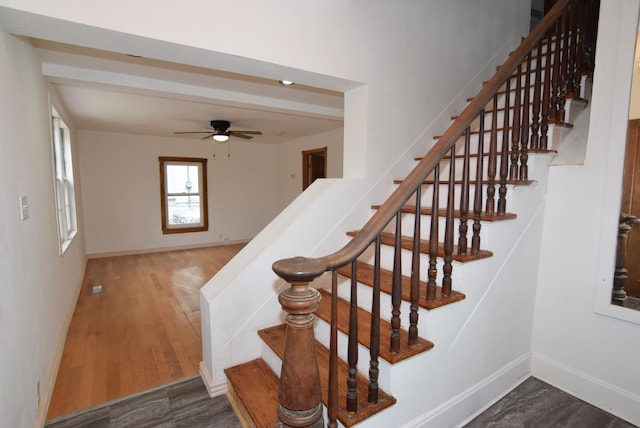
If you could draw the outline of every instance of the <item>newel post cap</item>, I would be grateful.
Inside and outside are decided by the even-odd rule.
[[[278,260],[272,266],[273,271],[280,277],[291,283],[307,283],[312,281],[321,275],[326,271],[326,264],[320,260],[298,256],[293,258]]]

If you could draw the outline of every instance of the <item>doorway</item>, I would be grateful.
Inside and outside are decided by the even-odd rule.
[[[318,178],[326,178],[327,162],[327,147],[326,147],[306,151],[302,151],[302,163],[303,167],[302,171],[303,181],[303,186],[302,190],[304,190]]]
[[[625,156],[625,162],[623,180],[623,193],[622,198],[621,211],[635,217],[640,217],[640,119],[634,119],[628,121],[627,142]],[[640,298],[640,225],[636,222],[629,222],[631,229],[628,234],[626,259],[627,263],[627,278],[625,289],[627,295],[638,298]]]

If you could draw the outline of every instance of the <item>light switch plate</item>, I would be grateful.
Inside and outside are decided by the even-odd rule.
[[[28,208],[28,200],[26,195],[21,195],[20,198],[21,215],[21,219],[24,220],[28,219],[29,215]]]

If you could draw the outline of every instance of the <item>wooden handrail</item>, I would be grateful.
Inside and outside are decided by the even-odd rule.
[[[336,303],[337,277],[336,270],[351,264],[351,297],[348,330],[349,342],[348,383],[345,412],[349,415],[357,413],[356,375],[358,332],[356,263],[358,258],[375,243],[375,259],[374,302],[371,320],[371,350],[369,400],[377,400],[378,352],[380,313],[379,308],[380,276],[379,250],[383,231],[395,221],[392,305],[390,353],[399,353],[401,283],[400,252],[408,243],[402,236],[401,214],[411,196],[416,196],[415,207],[421,207],[421,188],[433,174],[431,209],[433,213],[439,213],[440,199],[439,185],[446,185],[444,243],[441,249],[438,243],[439,229],[437,215],[432,216],[429,242],[420,239],[420,214],[417,208],[412,240],[411,307],[408,346],[415,346],[417,339],[417,310],[420,297],[420,253],[427,253],[429,260],[426,299],[436,299],[436,258],[444,257],[441,296],[451,296],[451,262],[454,251],[454,199],[456,145],[464,135],[463,176],[460,194],[460,220],[457,255],[471,257],[480,255],[480,223],[483,215],[500,216],[506,214],[506,185],[508,181],[528,182],[527,161],[529,150],[546,150],[548,125],[564,120],[564,103],[569,91],[575,97],[579,86],[578,77],[586,70],[592,70],[594,51],[598,0],[559,0],[484,86],[403,181],[363,227],[345,246],[333,253],[319,258],[296,257],[277,261],[273,265],[274,272],[293,286],[296,299],[285,300],[288,311],[312,307],[317,297],[315,293],[306,291],[312,281],[326,272],[332,272],[332,310],[328,407],[329,427],[336,427],[337,402],[336,367],[337,354]],[[309,422],[308,413],[317,414],[317,408],[310,404],[293,409],[280,401],[281,426],[290,426],[282,419],[287,419],[295,426],[321,426],[321,418]],[[470,126],[479,118],[478,154],[475,158],[476,172],[472,182],[470,170]],[[506,83],[502,146],[498,149],[497,120],[499,90]],[[483,212],[483,159],[487,156],[487,209]],[[467,221],[472,222],[471,246],[467,247]],[[488,108],[493,108],[491,122],[485,129],[485,117]],[[287,396],[287,390],[297,385],[281,384],[281,396]],[[296,313],[304,319],[313,319],[313,314],[306,311]],[[489,137],[488,154],[483,151],[485,131]],[[299,363],[283,360],[283,368]],[[515,101],[510,105],[511,88],[515,90]],[[449,168],[439,168],[446,159],[450,162]],[[300,349],[299,344],[289,345],[288,337],[285,346]],[[581,50],[577,44],[594,43]],[[533,97],[529,93],[533,72]],[[294,417],[299,417],[299,425],[294,425]],[[440,181],[440,173],[449,174]],[[290,322],[287,328],[299,328]],[[499,197],[495,201],[496,186]],[[546,42],[546,53],[542,48]]]

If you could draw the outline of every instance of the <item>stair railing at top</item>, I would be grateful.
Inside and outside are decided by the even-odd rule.
[[[547,150],[549,125],[563,126],[566,98],[579,98],[583,78],[593,69],[599,0],[558,0],[556,4],[484,86],[425,156],[365,225],[342,249],[321,258],[296,257],[275,262],[272,269],[292,286],[281,294],[280,301],[287,314],[287,334],[281,375],[277,425],[286,427],[323,426],[322,395],[313,331],[314,313],[321,299],[319,292],[308,284],[327,271],[332,273],[332,295],[327,402],[328,426],[335,427],[339,418],[346,427],[361,421],[357,417],[368,404],[378,402],[378,367],[380,316],[380,246],[392,235],[395,255],[392,277],[390,351],[396,354],[400,349],[400,329],[402,290],[401,249],[411,250],[410,303],[408,346],[415,346],[417,339],[418,306],[425,300],[446,299],[452,292],[452,260],[481,255],[480,233],[482,218],[506,215],[507,185],[528,180],[528,153]],[[358,327],[357,304],[357,259],[372,246],[374,260],[373,303],[371,311],[370,363],[368,393],[365,398],[357,394]],[[338,384],[337,329],[337,269],[346,266],[351,268],[351,296],[348,334],[346,395]],[[402,237],[402,212],[412,212],[415,218],[411,237]],[[428,241],[421,238],[421,214],[429,214]],[[427,253],[426,285],[421,280],[421,253]],[[443,244],[438,244],[440,233],[439,216],[444,220]],[[454,217],[458,217],[457,249],[454,243]],[[456,159],[462,162],[461,179],[456,179]],[[423,205],[423,189],[432,193]],[[445,198],[440,197],[440,186],[446,188]],[[443,283],[439,292],[436,283],[438,276]],[[437,270],[438,259],[442,259],[442,271]],[[467,237],[470,221],[471,225],[470,246]],[[407,204],[413,196],[416,207]],[[339,404],[338,395],[346,397]]]

